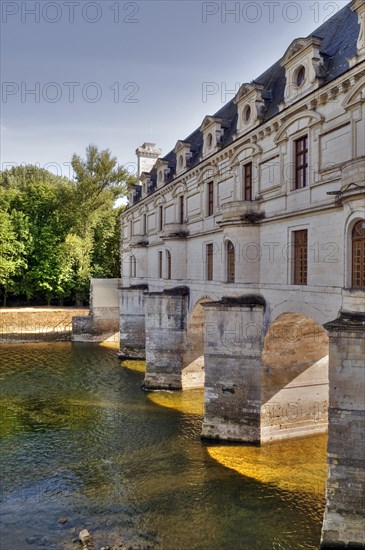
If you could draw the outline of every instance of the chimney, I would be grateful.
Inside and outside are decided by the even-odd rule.
[[[139,181],[140,175],[144,172],[150,172],[154,165],[156,161],[161,155],[162,152],[161,149],[157,149],[155,143],[145,143],[136,149],[137,161],[137,178]]]

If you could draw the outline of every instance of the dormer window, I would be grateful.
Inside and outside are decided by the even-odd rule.
[[[160,187],[166,182],[170,172],[169,162],[163,159],[158,159],[154,167],[156,171],[157,175],[157,187]]]
[[[140,176],[140,178],[139,178],[142,184],[142,197],[144,197],[148,194],[149,190],[150,178],[150,174],[146,172],[143,172]]]
[[[284,103],[280,106],[284,108],[286,104],[290,104],[307,94],[317,89],[323,80],[324,72],[324,60],[320,50],[322,45],[322,39],[314,36],[306,38],[299,38],[293,41],[282,58],[281,65],[285,68],[286,74],[286,85],[284,95]]]
[[[256,83],[252,83],[250,84],[243,84],[240,88],[235,99],[235,102],[237,106],[238,115],[237,124],[237,136],[238,136],[250,130],[260,123],[263,117],[265,106],[265,95],[263,86]],[[267,93],[266,98],[270,97]]]
[[[211,154],[216,151],[219,145],[224,134],[224,128],[227,122],[220,118],[210,116],[206,116],[201,124],[200,129],[203,135],[203,157]]]
[[[176,144],[174,150],[176,157],[176,176],[183,172],[187,169],[189,165],[189,161],[192,155],[191,148],[191,144],[187,142],[179,140]]]

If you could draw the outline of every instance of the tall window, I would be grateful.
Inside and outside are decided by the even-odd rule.
[[[207,187],[207,216],[212,216],[214,212],[214,193],[213,182],[208,182]]]
[[[247,201],[252,201],[252,163],[247,163],[249,164],[244,165],[243,169],[244,189],[244,200]]]
[[[136,259],[134,255],[130,256],[130,276],[131,278],[135,278],[136,276]]]
[[[308,234],[307,230],[300,230],[298,231],[294,231],[294,259],[294,281],[293,281],[295,285],[307,285],[308,255]]]
[[[130,220],[129,225],[129,234],[131,238],[133,235],[133,222],[134,221]]]
[[[365,220],[361,220],[355,224],[352,234],[352,288],[365,288]]]
[[[162,251],[159,251],[158,254],[158,274],[159,278],[162,278],[163,274],[163,255]]]
[[[162,231],[163,227],[163,206],[159,206],[159,223],[158,228],[159,226],[159,231]]]
[[[307,186],[308,182],[308,136],[303,136],[303,137],[295,141],[295,177],[294,188],[297,189],[303,188]]]
[[[171,260],[171,255],[170,251],[166,251],[167,270],[167,279],[171,279],[171,267],[172,269]]]
[[[206,278],[209,282],[213,280],[213,244],[207,244],[206,247],[206,267],[207,265],[206,272]]]
[[[147,234],[147,214],[143,214],[142,225],[142,234],[145,235]]]
[[[227,274],[227,282],[234,282],[235,280],[235,249],[233,243],[230,241],[228,241],[226,246]]]
[[[184,196],[180,196],[179,199],[179,218],[180,224],[184,224],[185,220],[184,203]]]

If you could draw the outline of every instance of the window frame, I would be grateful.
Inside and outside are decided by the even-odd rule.
[[[214,252],[214,248],[213,243],[207,243],[206,246],[206,275],[205,277],[206,281],[213,281],[214,279],[214,264],[213,260]]]
[[[185,199],[184,195],[180,195],[179,198],[179,222],[181,225],[185,223]]]
[[[354,234],[358,226],[362,223],[365,229],[365,219],[361,219],[356,221],[352,229],[351,234],[351,288],[360,290],[365,288],[365,236],[355,236]],[[356,261],[358,256],[360,258],[358,262]],[[359,280],[359,283],[356,281]]]
[[[159,205],[158,209],[158,229],[160,233],[163,229],[164,225],[164,209],[163,205]]]
[[[308,286],[308,229],[299,229],[292,232],[293,258],[292,257],[293,265],[293,285]]]
[[[207,181],[207,194],[206,198],[207,202],[207,208],[206,213],[207,211],[207,217],[210,217],[214,215],[214,183],[213,181],[209,181],[208,183]]]
[[[253,196],[252,182],[253,166],[252,162],[249,162],[243,165],[243,200],[251,202],[253,200],[252,196]]]
[[[235,281],[235,247],[232,241],[227,239],[226,244],[226,282],[229,283],[234,283]]]
[[[172,278],[172,261],[171,252],[168,250],[166,250],[166,278],[169,280],[173,279]]]
[[[293,190],[297,190],[302,189],[308,187],[309,179],[309,138],[308,133],[299,137],[294,140],[294,183]],[[305,145],[300,149],[301,144]]]
[[[158,278],[162,279],[163,277],[163,253],[162,251],[158,251]]]
[[[136,258],[134,255],[131,255],[130,258],[130,272],[129,274],[130,278],[136,278],[136,269],[137,265]]]

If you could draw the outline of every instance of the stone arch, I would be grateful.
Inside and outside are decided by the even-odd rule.
[[[310,318],[318,324],[322,325],[336,317],[340,307],[335,307],[330,311],[325,311],[321,305],[316,306],[304,301],[286,300],[276,305],[271,309],[269,317],[269,323],[273,323],[282,314],[290,312],[305,316]]]
[[[262,148],[256,144],[249,142],[251,143],[246,143],[239,147],[235,152],[231,159],[231,165],[239,164],[241,162],[247,162],[251,158],[256,156],[262,154]]]
[[[351,86],[342,103],[342,106],[346,109],[356,105],[365,101],[365,92],[363,83],[362,78],[358,83],[353,86]]]
[[[327,431],[328,416],[328,337],[321,325],[311,317],[304,314],[287,310],[276,317],[269,327],[265,337],[262,356],[261,381],[261,414],[260,425],[262,442],[321,433]]]
[[[206,183],[210,180],[215,180],[219,175],[219,171],[217,167],[213,165],[209,164],[210,165],[205,166],[200,173],[199,173],[197,182],[198,186],[200,186]]]
[[[308,128],[323,121],[323,117],[318,113],[314,111],[309,112],[305,112],[296,116],[295,118],[291,118],[280,127],[275,138],[275,142],[278,143],[288,138],[287,132],[292,125],[297,125],[299,129],[300,122],[305,122],[305,119],[307,119],[307,124],[302,128]]]
[[[182,373],[182,384],[183,388],[204,387],[204,322],[204,311],[202,304],[213,301],[207,295],[198,299],[194,304],[187,319],[187,343],[184,361],[184,367]]]

